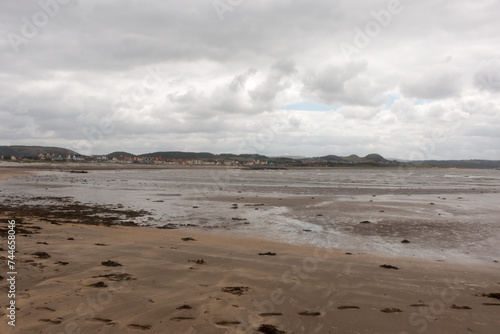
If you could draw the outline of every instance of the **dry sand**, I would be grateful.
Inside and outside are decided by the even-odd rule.
[[[44,222],[33,222],[40,230],[21,223],[17,225],[40,233],[17,237],[17,313],[15,330],[8,326],[4,307],[1,312],[0,333],[131,333],[143,331],[153,333],[255,333],[261,324],[271,324],[288,333],[498,333],[500,308],[498,300],[480,295],[500,291],[498,269],[492,266],[463,266],[398,258],[383,258],[362,254],[348,255],[340,252],[281,244],[253,239],[197,233],[185,230],[158,230],[136,227],[106,227],[71,224],[55,225]],[[225,287],[243,287],[241,296],[224,292]],[[110,267],[100,264],[108,260],[116,261],[123,266]],[[47,252],[51,258],[39,259],[34,252]],[[2,300],[6,299],[6,278],[2,282]],[[381,268],[382,263],[397,266],[399,270]],[[385,308],[401,310],[394,313],[381,312]],[[468,306],[472,309],[453,309],[453,305],[460,307]],[[105,287],[92,287],[102,281]],[[203,260],[206,264],[196,264],[195,260]],[[2,227],[6,224],[7,217],[2,218]],[[275,256],[257,254],[273,252]],[[186,236],[196,240],[183,241]],[[299,315],[303,311],[311,315]]]
[[[20,171],[16,169],[12,170],[1,168],[0,169],[0,181],[2,181],[10,178],[19,177],[30,175],[30,173],[22,171]]]
[[[278,329],[267,333],[498,333],[500,326],[500,300],[482,295],[500,292],[499,263],[484,265],[462,265],[405,258],[381,257],[358,253],[348,254],[340,251],[298,246],[241,237],[236,230],[222,235],[203,233],[198,230],[164,230],[136,227],[110,227],[65,223],[57,225],[31,218],[24,220],[20,216],[16,221],[17,227],[33,233],[25,234],[20,229],[17,238],[16,270],[16,327],[9,326],[5,306],[0,311],[0,333],[255,333],[265,323]],[[0,295],[1,305],[8,305],[6,236],[2,235]],[[0,215],[0,228],[5,229],[10,216]],[[113,267],[101,264],[109,259],[122,265]],[[36,252],[46,252],[50,258],[38,258]],[[384,264],[400,268],[390,269],[379,267]],[[0,177],[16,176],[11,173],[1,173]],[[277,255],[261,255],[270,252]]]

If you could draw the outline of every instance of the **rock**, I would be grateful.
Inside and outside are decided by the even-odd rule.
[[[51,257],[48,253],[44,252],[36,252],[31,255],[34,255],[39,258],[44,259],[50,258]]]
[[[395,266],[383,264],[384,265],[380,265],[380,267],[388,269],[393,269],[398,270],[399,268]]]
[[[500,293],[494,293],[484,294],[483,292],[482,296],[484,297],[493,298],[500,299]]]
[[[98,288],[103,288],[108,286],[103,282],[101,281],[98,282],[93,284],[90,284],[90,286]]]
[[[410,243],[410,241],[406,239],[405,239],[400,242],[402,243],[406,243],[404,244],[409,243]]]
[[[178,226],[174,224],[170,223],[168,224],[166,224],[162,226],[156,227],[159,229],[178,229]]]
[[[258,329],[259,332],[267,334],[286,334],[286,332],[279,330],[274,326],[269,324],[262,324]]]
[[[109,260],[107,261],[105,261],[101,262],[101,265],[106,266],[116,267],[117,266],[122,266],[121,264],[115,261]]]
[[[241,295],[245,292],[246,292],[250,289],[247,287],[241,286],[238,286],[234,287],[227,287],[221,288],[221,290],[222,292],[231,293],[231,294],[240,296]]]

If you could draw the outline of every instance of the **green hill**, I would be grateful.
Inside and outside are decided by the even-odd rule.
[[[0,156],[8,157],[12,156],[19,157],[35,157],[41,154],[51,154],[60,155],[64,157],[68,155],[72,155],[79,154],[71,150],[65,148],[55,147],[33,146],[0,146]]]
[[[134,154],[122,151],[117,151],[112,153],[111,153],[107,155],[109,157],[107,158],[112,158],[120,156],[128,158],[137,156]]]

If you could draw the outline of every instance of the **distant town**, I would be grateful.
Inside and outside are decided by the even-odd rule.
[[[261,166],[268,165],[273,163],[266,160],[255,159],[249,160],[236,160],[226,159],[222,160],[214,159],[166,159],[159,156],[133,156],[129,157],[120,155],[111,156],[105,155],[94,155],[90,156],[78,155],[65,155],[65,156],[47,153],[45,154],[42,153],[36,156],[23,156],[17,157],[13,156],[7,157],[1,156],[1,160],[22,161],[41,161],[64,162],[79,162],[98,163],[145,164],[183,165],[205,165],[248,166]]]
[[[404,161],[393,159],[387,159],[378,154],[374,153],[361,157],[354,154],[347,156],[330,155],[319,157],[289,157],[285,156],[275,157],[269,157],[258,154],[214,154],[206,152],[196,152],[164,151],[137,155],[123,151],[119,151],[103,155],[83,155],[65,148],[36,146],[0,146],[0,161],[7,161],[23,163],[37,162],[58,163],[90,163],[123,164],[172,165],[197,166],[217,166],[259,168],[312,167],[428,167],[490,169],[500,169],[500,160],[480,160],[476,159],[462,160],[438,160]]]

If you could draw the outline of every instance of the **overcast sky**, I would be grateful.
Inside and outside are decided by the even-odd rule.
[[[500,158],[500,1],[492,0],[312,0],[192,0],[188,1],[156,0],[40,0],[40,1],[0,1],[0,145],[41,145],[71,148],[83,154],[101,154],[123,149],[135,154],[174,150],[312,156],[380,153],[385,157],[407,159]]]

